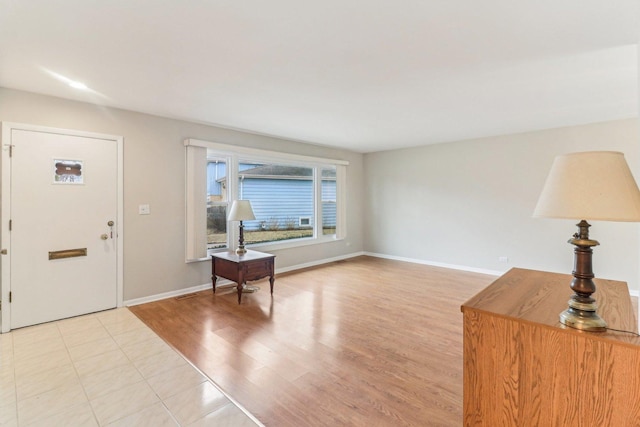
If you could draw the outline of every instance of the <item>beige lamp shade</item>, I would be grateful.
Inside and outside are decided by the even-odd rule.
[[[613,221],[640,221],[640,192],[623,154],[619,152],[601,151],[597,152],[582,152],[563,155],[556,157],[546,181],[533,215],[537,217]]]
[[[231,210],[228,216],[228,221],[235,221],[256,220],[249,200],[235,200],[232,205]]]

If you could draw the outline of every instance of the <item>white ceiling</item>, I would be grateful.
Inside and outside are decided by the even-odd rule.
[[[640,1],[634,0],[319,0],[315,1],[293,0],[0,0],[0,86],[96,103],[175,118],[245,130],[297,140],[367,152],[631,117],[638,114],[637,44],[640,39]],[[82,92],[69,87],[54,76],[85,82],[92,91]]]

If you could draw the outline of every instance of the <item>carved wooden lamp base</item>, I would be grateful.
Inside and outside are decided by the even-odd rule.
[[[597,290],[593,281],[594,275],[592,269],[592,247],[599,245],[599,242],[589,239],[588,228],[591,226],[584,219],[576,225],[579,227],[579,232],[575,234],[568,242],[576,246],[575,250],[573,278],[571,285],[574,294],[568,302],[569,308],[560,314],[560,322],[565,325],[574,328],[586,331],[597,332],[601,332],[606,330],[607,326],[606,322],[596,313],[597,307],[595,300],[590,296]]]
[[[244,228],[243,222],[244,221],[240,220],[239,229],[239,244],[235,252],[236,252],[237,255],[241,256],[247,253],[247,250],[245,249],[244,242],[244,232],[243,234]]]

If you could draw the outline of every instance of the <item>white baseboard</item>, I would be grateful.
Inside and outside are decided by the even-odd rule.
[[[187,288],[177,290],[134,299],[124,301],[123,304],[125,306],[133,306],[151,302],[159,300],[166,299],[190,293],[198,292],[212,287],[211,283],[207,284],[199,285]]]
[[[365,252],[356,252],[358,253],[353,253],[336,257],[328,258],[307,263],[300,264],[292,266],[276,269],[276,273],[282,273],[316,266],[333,262],[347,259],[352,258],[359,256],[365,255]]]
[[[501,276],[504,272],[465,266],[422,260],[368,252],[357,252],[349,254],[315,261],[282,268],[276,269],[276,274],[307,268],[364,255],[374,257],[394,260],[432,266],[452,269],[497,276]],[[169,298],[180,296],[185,294],[197,292],[211,288],[211,282],[205,284],[140,298],[129,300],[123,302],[124,306],[132,306]],[[222,287],[233,285],[231,281],[223,279],[216,285]],[[639,290],[630,290],[630,295],[636,297],[640,296]]]
[[[437,262],[414,259],[368,252],[364,252],[363,255],[388,259],[408,262],[420,264],[440,267],[472,272],[497,276],[502,276],[505,272],[471,267]],[[640,297],[640,292],[637,290],[633,290],[629,289],[630,296],[636,297]]]
[[[499,271],[491,270],[459,265],[437,262],[417,259],[401,257],[383,254],[367,252],[365,252],[362,254],[369,256],[388,259],[407,262],[438,267],[465,271],[478,273],[491,275],[496,276],[500,276],[504,274],[504,271]]]
[[[179,296],[204,290],[210,289],[212,286],[211,282],[206,284],[198,285],[191,287],[149,296],[124,301],[123,306],[133,306]],[[277,274],[315,266],[329,263],[359,256],[364,255],[364,252],[360,252],[329,258],[282,268],[277,268],[275,272]],[[226,279],[222,279],[216,283],[216,289],[234,284],[234,283]]]

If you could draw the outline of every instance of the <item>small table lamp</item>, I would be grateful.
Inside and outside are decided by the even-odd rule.
[[[240,221],[239,230],[239,244],[236,250],[236,254],[240,255],[244,255],[247,251],[244,246],[244,242],[243,229],[244,228],[243,221],[246,220],[256,220],[249,200],[235,200],[232,205],[228,218],[229,221]]]
[[[577,225],[579,229],[568,242],[575,245],[573,279],[570,286],[574,293],[568,302],[569,308],[560,314],[560,322],[571,327],[588,331],[603,331],[607,328],[606,322],[597,315],[595,301],[591,296],[596,290],[592,268],[592,247],[599,245],[597,241],[589,239],[589,224],[586,220],[620,221],[635,222],[640,220],[640,192],[622,153],[605,151],[573,153],[556,157],[537,204],[533,216],[540,217],[559,218],[581,220]]]

